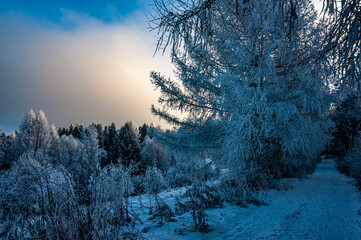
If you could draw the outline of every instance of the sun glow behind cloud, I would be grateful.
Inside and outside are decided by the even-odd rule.
[[[16,128],[22,117],[30,108],[43,109],[46,113],[50,121],[58,125],[67,126],[71,123],[82,122],[87,124],[93,121],[108,124],[114,121],[118,126],[126,121],[131,120],[138,124],[145,122],[158,122],[158,119],[152,116],[149,109],[152,103],[156,103],[158,95],[153,89],[149,79],[149,73],[153,70],[159,71],[168,76],[172,74],[172,68],[169,57],[158,54],[153,58],[156,40],[148,30],[144,15],[135,13],[120,23],[105,24],[85,15],[81,15],[64,9],[62,21],[73,24],[71,29],[66,29],[53,25],[44,25],[25,17],[14,14],[0,16],[0,77],[1,84],[0,93],[0,128]]]

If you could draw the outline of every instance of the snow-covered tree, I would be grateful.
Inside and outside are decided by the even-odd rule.
[[[341,172],[346,174],[354,178],[355,178],[357,184],[360,189],[361,189],[361,136],[359,132],[357,136],[353,141],[353,145],[351,149],[350,149],[345,157],[341,157],[337,160],[338,168]]]
[[[191,2],[173,1],[171,5],[167,5],[162,1],[155,1],[157,14],[151,23],[159,32],[158,48],[166,47],[170,43],[178,80],[174,81],[155,72],[151,72],[151,81],[162,94],[158,101],[163,105],[163,109],[152,108],[154,114],[180,127],[176,135],[167,140],[190,149],[214,150],[214,158],[223,160],[239,179],[245,176],[244,172],[255,168],[254,174],[267,171],[275,177],[300,174],[314,165],[316,158],[329,138],[328,131],[332,124],[324,118],[329,108],[328,91],[323,74],[325,69],[324,63],[314,61],[313,56],[317,54],[322,37],[321,26],[317,25],[317,14],[308,0],[296,1],[274,1],[270,0],[238,1],[224,0],[220,1],[200,0]],[[171,115],[169,110],[180,111],[181,115]]]
[[[31,109],[28,113],[24,118],[20,126],[19,136],[19,149],[20,147],[23,151],[30,150],[35,150],[36,128],[35,130],[36,120],[36,113]]]
[[[30,110],[23,120],[20,126],[20,130],[17,139],[17,150],[19,155],[27,151],[40,152],[51,157],[56,157],[58,153],[59,149],[59,137],[58,133],[56,129],[53,125],[49,128],[48,122],[44,112],[41,109],[37,114],[32,110]]]
[[[131,219],[132,216],[130,212],[128,197],[132,194],[134,190],[130,176],[130,172],[125,169],[119,164],[115,165],[111,164],[100,170],[98,174],[93,175],[90,181],[89,188],[92,193],[93,203],[92,210],[93,236],[96,236],[96,239],[100,239],[117,238],[122,231],[123,225],[131,221],[135,221],[137,219]]]
[[[324,53],[320,56],[326,56],[330,61],[333,67],[334,73],[333,79],[335,88],[341,91],[341,97],[357,91],[358,95],[361,89],[361,66],[360,62],[361,56],[361,11],[360,2],[357,0],[324,0],[324,11],[327,15],[329,30],[323,49]]]
[[[58,162],[62,165],[67,168],[68,167],[72,164],[75,159],[77,155],[78,149],[78,141],[74,139],[75,138],[71,135],[67,136],[68,135],[62,135],[60,139],[60,149],[59,153]]]
[[[144,163],[147,167],[153,166],[154,167],[158,167],[156,168],[160,169],[164,174],[169,167],[169,163],[165,162],[168,160],[166,158],[167,154],[163,146],[153,138],[152,140],[149,136],[146,136],[143,143],[142,154],[142,159]]]
[[[105,152],[104,150],[99,148],[98,144],[97,135],[97,131],[94,127],[90,126],[85,131],[82,135],[81,139],[78,143],[78,151],[74,162],[70,166],[71,171],[76,181],[79,185],[79,190],[87,192],[86,187],[90,178],[90,176],[99,170],[99,166],[101,157],[104,156]]]
[[[39,152],[34,154],[30,152],[23,154],[10,170],[0,176],[0,220],[2,225],[0,234],[6,239],[41,238],[45,239],[62,238],[73,238],[71,234],[75,232],[72,225],[69,220],[72,218],[72,208],[74,192],[72,180],[63,168],[54,167],[46,161],[46,157]]]
[[[167,185],[160,170],[155,167],[151,167],[146,171],[145,178],[145,183],[146,192],[150,195],[156,195],[167,187]]]
[[[169,207],[158,195],[162,190],[166,189],[168,185],[167,184],[160,170],[155,167],[151,167],[149,168],[148,168],[145,174],[145,180],[144,184],[146,193],[149,195],[150,210],[150,214],[156,213],[154,214],[161,216],[161,217],[160,221],[163,222],[163,216],[167,222],[173,215],[173,212],[171,211]],[[154,213],[152,207],[151,198],[154,198],[155,202],[155,206]]]
[[[46,152],[50,157],[55,158],[59,155],[60,147],[60,138],[57,130],[55,126],[53,125],[51,125],[49,129],[49,132],[45,142],[46,150]]]

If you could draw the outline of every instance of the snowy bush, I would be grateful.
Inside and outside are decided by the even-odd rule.
[[[178,166],[174,167],[171,167],[168,171],[166,177],[169,184],[172,188],[184,186],[191,185],[191,182],[190,177],[184,169],[183,169]]]
[[[167,188],[167,184],[160,170],[155,167],[152,167],[148,168],[145,174],[145,191],[149,194],[150,200],[150,213],[160,217],[160,223],[162,224],[163,220],[169,221],[174,214],[167,204],[158,196],[158,193]],[[155,206],[154,213],[151,204],[151,197],[153,197],[155,201]]]
[[[1,175],[0,182],[1,186],[0,193],[0,202],[1,207],[0,214],[0,219],[2,227],[1,234],[7,238],[14,239],[12,238],[22,239],[26,237],[39,238],[41,239],[74,238],[77,231],[76,226],[73,221],[73,213],[75,202],[73,186],[73,182],[69,175],[64,168],[57,168],[52,166],[39,154],[30,153],[23,154],[13,167],[7,172]]]
[[[169,168],[167,173],[166,178],[170,186],[174,188],[175,187],[187,186],[191,185],[195,181],[205,181],[219,177],[219,169],[211,163],[209,159],[206,159],[202,156],[193,156],[191,157],[179,157],[174,166]]]
[[[208,232],[209,230],[209,226],[206,222],[207,220],[207,216],[205,211],[210,202],[214,202],[211,200],[214,200],[209,188],[201,182],[197,182],[199,183],[194,183],[191,188],[187,190],[186,194],[185,194],[189,200],[187,203],[191,212],[193,220],[193,231]],[[219,201],[215,202],[219,203]]]
[[[167,184],[160,170],[155,167],[151,167],[147,169],[145,176],[145,188],[146,192],[150,195],[154,195],[157,194],[163,190],[166,189],[167,185]]]
[[[134,190],[129,171],[125,170],[122,166],[116,165],[109,165],[101,170],[100,170],[99,174],[96,174],[91,177],[89,187],[88,185],[89,190],[92,194],[92,202],[90,208],[92,209],[91,213],[93,237],[96,239],[117,239],[123,232],[123,227],[125,224],[133,222],[137,220],[135,213],[130,213],[128,197],[132,194]]]

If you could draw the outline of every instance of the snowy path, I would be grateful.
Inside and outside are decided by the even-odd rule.
[[[292,180],[292,188],[285,191],[279,191],[273,190],[266,193],[264,199],[270,206],[256,206],[250,205],[249,208],[241,208],[234,206],[227,206],[221,209],[207,211],[210,227],[214,230],[206,234],[190,232],[185,232],[183,236],[174,232],[175,229],[181,229],[181,226],[186,226],[191,223],[191,219],[188,213],[177,218],[178,222],[167,224],[160,228],[154,228],[145,236],[150,239],[227,239],[231,240],[242,239],[323,239],[331,240],[354,239],[361,239],[361,217],[358,213],[361,208],[360,195],[352,184],[352,180],[337,172],[333,162],[329,162],[319,164],[317,170],[310,178],[302,180]]]

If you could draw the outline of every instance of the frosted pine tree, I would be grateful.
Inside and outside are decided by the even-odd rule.
[[[309,1],[234,1],[226,0],[218,1],[205,0],[189,2],[174,1],[172,5],[165,5],[163,1],[155,1],[157,14],[151,23],[159,33],[158,50],[170,46],[172,51],[172,58],[177,70],[177,81],[169,79],[156,72],[151,72],[151,81],[162,94],[158,101],[164,106],[160,109],[153,107],[153,113],[168,121],[179,126],[179,131],[167,140],[187,149],[213,151],[213,158],[223,160],[239,182],[258,181],[257,174],[265,172],[275,177],[301,175],[315,164],[315,159],[322,150],[329,137],[328,133],[331,123],[325,118],[328,110],[328,90],[324,76],[325,67],[322,62],[315,61],[313,56],[317,54],[322,34],[322,27],[316,23],[317,15]],[[170,110],[182,112],[179,116],[170,114]]]

